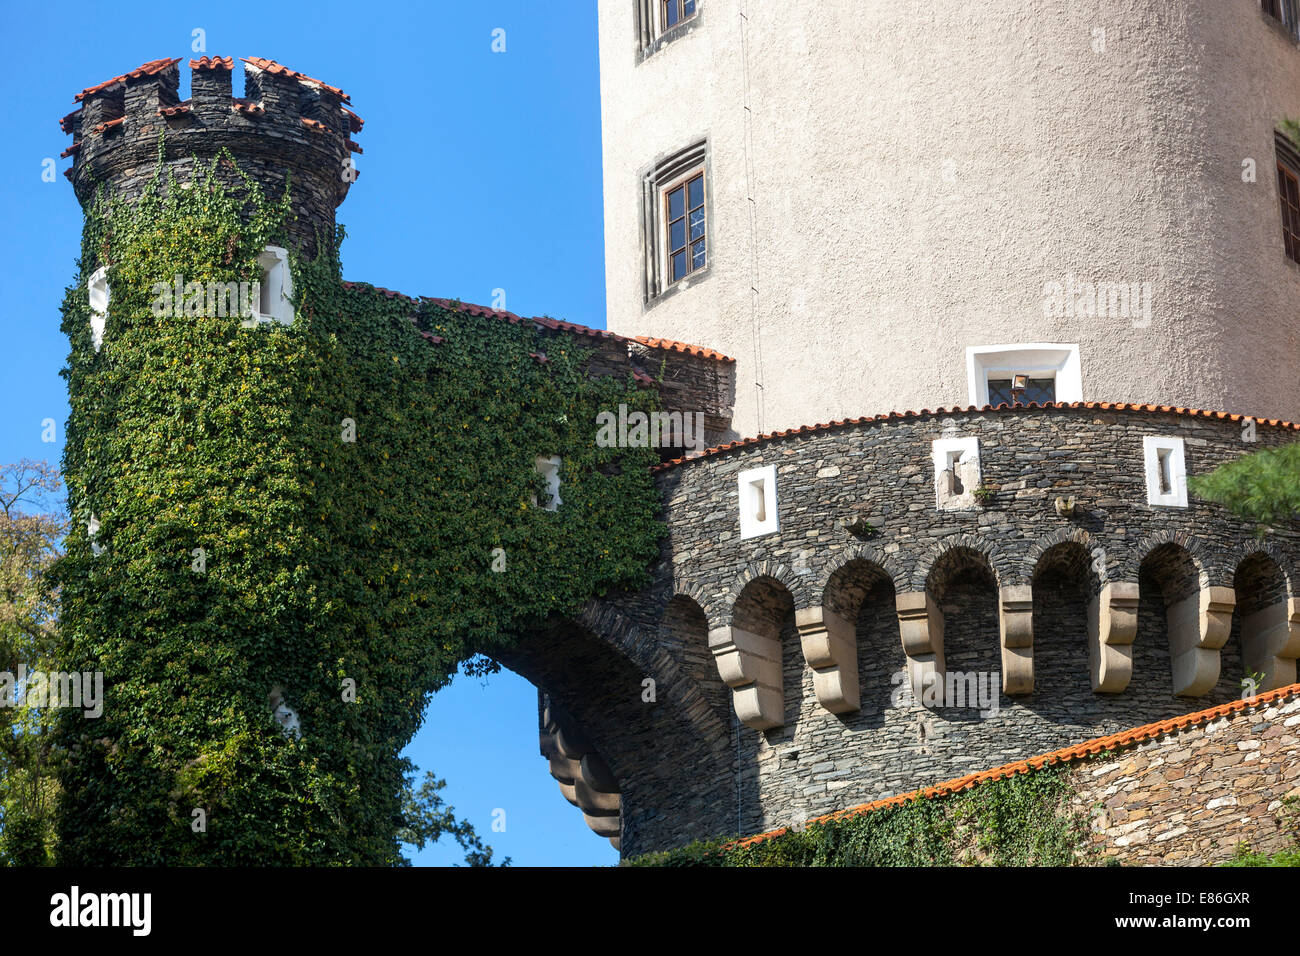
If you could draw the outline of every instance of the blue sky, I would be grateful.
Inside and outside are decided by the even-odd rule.
[[[0,51],[7,70],[6,147],[0,154],[0,274],[4,282],[3,328],[6,351],[0,359],[0,461],[34,458],[59,462],[68,407],[60,371],[69,353],[58,310],[79,250],[81,214],[58,155],[71,143],[56,121],[74,108],[73,94],[156,58],[194,56],[194,30],[203,30],[207,55],[267,57],[347,91],[366,128],[355,137],[365,151],[355,161],[362,174],[337,214],[350,236],[342,249],[345,277],[405,292],[491,304],[494,289],[504,289],[507,308],[521,314],[543,314],[597,327],[605,326],[596,3],[568,3],[560,16],[552,5],[520,0],[401,3],[146,4],[128,2],[5,3]],[[460,677],[434,698],[407,755],[449,782],[443,796],[498,850],[519,865],[600,865],[618,861],[613,847],[587,830],[579,811],[565,802],[537,750],[536,691],[524,680],[505,671],[484,681]],[[416,864],[447,865],[463,859],[457,847],[439,845],[413,857]],[[57,421],[57,442],[41,442],[41,421]],[[54,183],[42,181],[42,162],[49,157],[58,165]],[[493,30],[505,30],[505,53],[492,52]],[[496,809],[504,810],[505,832],[491,831]],[[182,64],[182,96],[188,96],[188,69]],[[237,63],[234,91],[241,92],[242,70]]]

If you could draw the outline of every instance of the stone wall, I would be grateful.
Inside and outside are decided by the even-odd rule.
[[[618,753],[633,733],[593,709],[539,681],[575,718],[613,769],[653,766],[671,782],[655,790],[621,780],[624,851],[629,856],[723,833],[751,834],[1239,698],[1246,671],[1268,670],[1261,689],[1294,683],[1300,619],[1294,584],[1300,535],[1293,526],[1257,540],[1250,525],[1193,496],[1186,508],[1148,505],[1142,439],[1150,434],[1183,438],[1189,475],[1200,475],[1241,454],[1295,440],[1293,426],[1259,422],[1251,444],[1239,420],[1179,410],[1105,405],[895,414],[740,443],[659,470],[669,534],[649,588],[603,599],[594,634],[611,641],[604,627],[674,662],[671,676],[645,658],[633,668],[657,681],[660,708],[680,708],[706,740],[707,763],[686,765],[651,736],[637,735],[637,753]],[[938,508],[931,452],[935,438],[978,437],[984,501],[951,511]],[[779,531],[747,539],[740,538],[738,472],[775,464]],[[698,819],[686,810],[703,781],[717,800],[720,747],[729,757],[726,804]],[[985,700],[921,701],[928,673],[986,692]],[[1056,498],[1074,496],[1074,513],[1058,514]],[[1263,612],[1279,616],[1266,635],[1257,621]]]
[[[1079,765],[1074,772],[1076,810],[1091,814],[1090,839],[1101,854],[1118,856],[1127,864],[1208,865],[1230,858],[1239,842],[1244,841],[1254,850],[1272,852],[1292,846],[1300,830],[1300,803],[1287,805],[1287,797],[1300,801],[1300,686],[1286,697],[1195,723],[1117,753],[1112,759]]]

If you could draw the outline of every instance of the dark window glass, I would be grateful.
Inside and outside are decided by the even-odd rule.
[[[672,261],[672,281],[675,281],[687,274],[687,265],[685,251],[674,254]]]
[[[666,226],[667,250],[670,268],[669,282],[675,282],[706,264],[706,211],[704,203],[704,173],[698,173],[685,183],[667,192],[665,205],[667,219]]]
[[[1283,230],[1284,246],[1288,257],[1300,264],[1300,180],[1295,169],[1291,168],[1282,157],[1279,157],[1277,167],[1279,197]]]
[[[695,13],[697,8],[697,0],[661,0],[661,32],[665,32]]]
[[[1055,401],[1055,378],[1032,379],[1027,379],[1026,388],[1013,396],[1011,380],[988,380],[989,405],[996,407],[1001,404],[1042,404]]]

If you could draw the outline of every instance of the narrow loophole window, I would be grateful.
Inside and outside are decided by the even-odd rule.
[[[767,521],[765,508],[766,498],[764,480],[757,480],[751,482],[749,486],[753,508],[754,520],[761,523]]]
[[[951,480],[952,494],[956,496],[964,494],[965,490],[961,480],[959,466],[962,458],[963,452],[959,450],[947,452],[947,468],[951,475]]]
[[[1169,448],[1159,448],[1157,454],[1159,492],[1162,496],[1172,494],[1173,488],[1171,458],[1173,450]]]

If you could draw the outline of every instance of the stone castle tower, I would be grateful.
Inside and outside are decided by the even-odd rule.
[[[1249,525],[1187,493],[1186,481],[1246,452],[1294,441],[1297,425],[1243,414],[1294,415],[1296,339],[1276,292],[1297,279],[1278,238],[1275,130],[1296,84],[1258,82],[1272,103],[1228,112],[1212,108],[1221,45],[1241,43],[1240,70],[1295,79],[1277,30],[1247,5],[1192,4],[1188,13],[1109,2],[1098,15],[991,3],[945,14],[872,3],[776,14],[739,0],[600,3],[610,334],[539,318],[536,326],[597,348],[601,369],[659,387],[669,409],[705,412],[709,450],[666,460],[654,471],[669,534],[641,592],[609,594],[499,655],[538,687],[541,750],[566,797],[627,856],[727,833],[749,834],[1237,697],[1246,675],[1268,688],[1294,683],[1300,647],[1299,530],[1287,527],[1258,540]],[[291,182],[300,244],[311,249],[349,188],[350,134],[361,127],[341,91],[267,60],[247,59],[248,98],[230,99],[230,59],[194,60],[192,100],[177,102],[177,60],[155,61],[84,92],[63,127],[74,136],[72,180],[84,202],[97,182],[129,198],[163,145],[173,169],[228,149],[268,187]],[[1257,182],[1242,180],[1242,158],[1257,160]],[[1225,266],[1247,253],[1259,273]],[[675,102],[648,90],[678,83]],[[1130,404],[1155,399],[1211,409]],[[1032,85],[1059,72],[1059,90]],[[1249,350],[1267,329],[1270,348]]]

